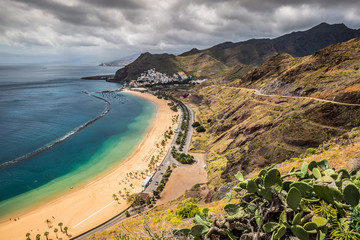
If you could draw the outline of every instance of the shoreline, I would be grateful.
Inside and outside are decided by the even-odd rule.
[[[61,222],[68,227],[68,231],[71,236],[75,236],[107,220],[128,207],[126,200],[120,199],[118,204],[111,196],[126,186],[131,193],[136,193],[141,191],[142,178],[129,178],[127,183],[125,183],[126,173],[130,171],[145,171],[152,154],[156,150],[154,145],[161,140],[160,139],[169,126],[174,127],[171,120],[171,116],[175,114],[168,106],[166,101],[162,99],[158,99],[154,96],[147,93],[142,93],[125,90],[124,92],[140,97],[152,102],[156,107],[156,114],[152,120],[151,125],[141,141],[133,152],[127,158],[110,170],[78,188],[68,192],[30,210],[25,211],[17,215],[20,219],[16,221],[5,219],[0,222],[0,236],[4,239],[22,239],[28,231],[33,238],[37,234],[43,235],[45,231],[50,232],[49,237],[54,239],[55,235],[53,229],[58,228],[57,224]],[[45,221],[49,218],[52,222],[53,227],[49,228]],[[65,239],[69,238],[59,230],[58,236]],[[169,141],[165,149],[169,148]]]

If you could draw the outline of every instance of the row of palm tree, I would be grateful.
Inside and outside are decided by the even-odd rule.
[[[62,226],[63,228],[63,223],[61,222],[59,222],[58,225],[60,228],[61,232],[65,232],[66,236],[68,236],[68,228],[66,225],[63,229]],[[49,228],[53,227],[51,225],[51,220],[48,219],[47,218],[45,222],[49,225],[48,226]],[[46,231],[45,230],[44,235],[46,238],[48,240],[49,233],[50,232]],[[29,233],[27,233],[26,236],[26,240],[31,240],[30,236],[32,235]],[[56,238],[58,238],[57,231],[58,233],[58,228],[54,228],[54,230],[53,230],[56,235]],[[40,240],[41,234],[37,234],[36,236],[36,240]]]

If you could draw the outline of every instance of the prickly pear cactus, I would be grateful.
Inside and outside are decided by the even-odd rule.
[[[224,208],[227,215],[209,222],[204,221],[198,214],[195,218],[196,225],[189,229],[177,230],[182,234],[186,234],[193,239],[240,239],[286,239],[292,236],[301,240],[329,238],[329,234],[338,231],[339,224],[350,222],[349,216],[355,207],[359,205],[360,197],[360,173],[354,172],[349,173],[346,169],[335,170],[330,168],[326,158],[318,162],[303,163],[300,169],[293,168],[286,174],[281,175],[278,169],[270,166],[260,171],[258,175],[252,179],[247,179],[239,172],[234,177],[239,181],[232,194],[227,195],[228,204]],[[348,223],[347,228],[351,234],[352,228]]]

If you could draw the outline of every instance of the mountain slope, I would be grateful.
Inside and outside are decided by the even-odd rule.
[[[353,128],[360,126],[360,104],[356,105],[359,101],[360,91],[360,37],[344,43],[339,43],[321,50],[310,56],[295,58],[288,54],[279,54],[244,76],[241,80],[232,82],[231,85],[198,87],[190,99],[198,108],[198,117],[200,122],[205,123],[211,118],[207,131],[208,144],[205,151],[209,153],[209,178],[211,186],[217,186],[222,178],[229,182],[237,171],[248,173],[259,167],[263,167],[273,163],[278,163],[288,159],[297,157],[335,137],[341,136]],[[322,98],[338,101],[334,102],[320,99]],[[318,100],[308,97],[321,98]],[[298,94],[293,94],[296,89]]]
[[[300,58],[294,58],[289,55],[281,54],[264,63],[243,77],[239,85],[245,86],[258,89],[265,94],[277,94],[295,96],[305,96],[350,103],[360,103],[360,81],[359,77],[360,73],[360,38],[356,38],[346,42],[333,45],[318,51],[312,55]]]
[[[212,78],[219,77],[230,78],[232,79],[241,77],[245,72],[239,70],[236,75],[233,70],[238,64],[256,66],[268,60],[279,53],[288,53],[295,57],[309,55],[320,49],[332,44],[346,41],[352,38],[360,36],[360,30],[349,29],[343,24],[337,24],[331,25],[323,23],[306,31],[295,32],[273,39],[252,39],[247,41],[234,43],[230,42],[225,42],[204,50],[193,49],[178,56],[167,54],[153,54],[147,53],[143,54],[132,63],[123,68],[118,70],[115,76],[115,81],[128,81],[137,78],[140,73],[151,68],[156,68],[158,71],[171,74],[180,70],[197,77]],[[231,77],[227,77],[227,72],[232,70]],[[191,65],[186,62],[191,62],[195,63]],[[196,64],[198,60],[202,64]],[[211,71],[206,73],[210,69]]]
[[[295,57],[301,57],[306,56],[312,54],[318,50],[326,47],[332,44],[343,42],[347,41],[353,38],[360,36],[360,30],[354,30],[349,28],[343,24],[335,24],[331,25],[326,23],[322,23],[306,31],[300,32],[295,32],[273,39],[272,42],[277,52],[282,53],[286,52],[290,54]]]
[[[293,32],[274,39],[254,39],[243,42],[234,43],[230,42],[226,42],[215,46],[211,48],[203,50],[226,64],[226,65],[233,66],[237,64],[257,65],[267,60],[271,57],[279,53],[288,53],[295,57],[299,57],[312,54],[316,51],[335,43],[344,42],[356,37],[360,37],[360,30],[349,29],[343,24],[335,24],[331,25],[326,23],[322,23],[306,31]]]

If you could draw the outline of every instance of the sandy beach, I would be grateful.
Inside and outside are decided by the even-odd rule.
[[[0,239],[25,239],[26,233],[30,233],[33,240],[38,233],[42,236],[41,239],[45,239],[44,232],[49,232],[48,239],[57,239],[54,228],[58,228],[57,235],[59,239],[67,239],[72,236],[75,236],[107,220],[128,207],[126,200],[120,197],[118,201],[114,200],[113,194],[119,195],[119,191],[125,192],[136,193],[142,191],[141,184],[145,177],[144,173],[148,167],[151,157],[160,153],[160,142],[162,141],[164,132],[171,126],[172,128],[176,127],[172,120],[172,116],[179,114],[172,111],[165,101],[147,93],[141,93],[126,90],[125,92],[144,98],[156,104],[157,108],[155,117],[150,128],[145,137],[130,157],[121,163],[114,169],[88,184],[82,187],[72,189],[70,193],[53,200],[36,208],[15,216],[11,220],[7,219],[0,222]],[[62,229],[67,225],[69,237],[59,229],[59,222],[63,223]],[[169,139],[166,144],[162,155],[164,155],[168,149],[172,139]],[[47,218],[51,223],[46,223]],[[133,177],[137,172],[137,178]],[[160,155],[160,160],[164,157]],[[151,175],[150,171],[147,175]]]

